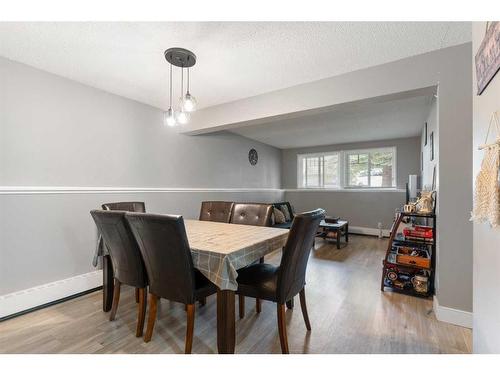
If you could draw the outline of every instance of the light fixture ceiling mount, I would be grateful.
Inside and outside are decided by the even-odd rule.
[[[196,64],[196,55],[192,52],[186,49],[175,47],[165,50],[164,55],[166,60],[171,64],[178,67],[185,68],[190,68]]]

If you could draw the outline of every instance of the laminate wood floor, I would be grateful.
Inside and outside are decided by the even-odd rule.
[[[291,353],[471,353],[472,330],[437,321],[432,310],[432,300],[426,300],[389,292],[380,292],[381,263],[388,240],[352,235],[348,245],[338,250],[334,245],[319,239],[308,263],[306,294],[312,331],[306,332],[297,297],[294,309],[286,311],[288,338]],[[183,305],[163,300],[159,306],[159,316],[151,343],[135,337],[136,307],[133,288],[123,287],[116,320],[112,323],[108,319],[109,314],[102,311],[102,300],[100,291],[0,323],[0,353],[183,353],[186,318]],[[236,321],[236,353],[280,353],[275,304],[263,301],[261,314],[256,314],[254,299],[246,298],[246,318]],[[211,296],[204,307],[196,306],[196,311],[193,353],[216,353],[216,298]],[[266,257],[266,262],[279,263],[280,253]]]

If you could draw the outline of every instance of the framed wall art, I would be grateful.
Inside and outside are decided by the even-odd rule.
[[[500,21],[493,22],[488,22],[486,32],[482,42],[475,57],[476,74],[477,84],[477,95],[481,95],[496,74],[500,69]]]
[[[431,132],[430,137],[430,160],[433,161],[434,159],[434,132]]]
[[[424,146],[426,146],[428,142],[428,128],[427,121],[424,126]]]

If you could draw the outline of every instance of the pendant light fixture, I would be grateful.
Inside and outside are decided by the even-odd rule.
[[[172,64],[170,64],[170,91],[169,108],[166,113],[165,111],[164,118],[165,125],[172,127],[176,125],[177,121],[176,122],[175,114],[172,108]]]
[[[177,114],[176,118],[178,123],[182,125],[186,124],[189,122],[190,118],[190,113],[185,111],[184,109],[183,102],[183,98],[181,95],[180,102],[180,108]],[[181,71],[181,94],[182,96],[184,91],[183,84],[183,77],[184,69],[182,66]]]
[[[191,69],[187,68],[187,91],[182,101],[182,107],[184,111],[190,113],[190,112],[194,112],[196,109],[197,103],[195,98],[191,95],[189,90],[190,86],[190,70]]]
[[[164,53],[164,57],[170,65],[170,91],[169,108],[164,115],[164,121],[166,125],[171,126],[187,124],[190,119],[190,113],[196,109],[196,101],[189,91],[189,69],[196,64],[196,57],[194,53],[188,50],[181,48],[169,48]],[[172,70],[174,65],[181,68],[181,90],[180,107],[178,111],[175,111],[172,107]],[[187,68],[187,90],[184,95],[184,68]]]

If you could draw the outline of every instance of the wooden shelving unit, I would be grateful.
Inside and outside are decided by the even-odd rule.
[[[383,291],[388,288],[395,292],[401,293],[418,297],[429,297],[434,294],[435,253],[436,245],[436,214],[406,213],[398,210],[392,225],[388,246],[385,257],[383,261],[383,268],[381,282],[381,290]],[[403,224],[408,227],[415,226],[425,226],[432,230],[432,238],[427,239],[411,238],[405,237],[400,229]],[[416,275],[427,277],[427,292],[420,292],[414,289],[413,279]],[[401,249],[413,251],[419,255],[413,257],[406,255],[400,253]]]

